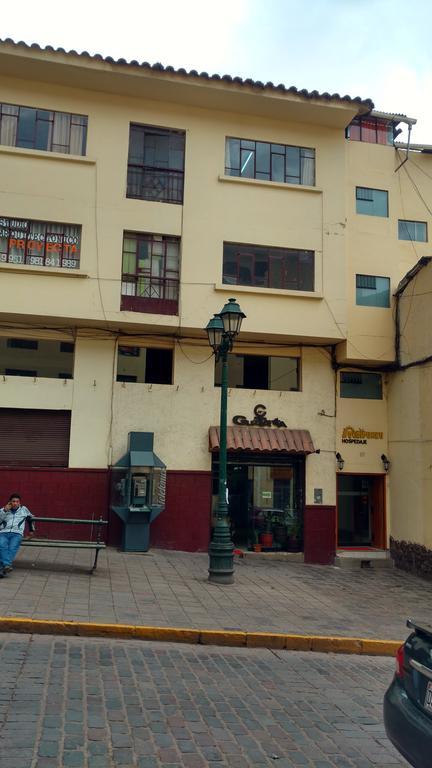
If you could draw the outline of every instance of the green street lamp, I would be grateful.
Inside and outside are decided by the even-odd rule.
[[[209,548],[209,581],[218,584],[231,584],[234,580],[234,546],[231,538],[228,520],[227,463],[227,406],[228,384],[228,354],[232,349],[234,340],[240,331],[242,321],[246,316],[241,310],[239,305],[234,298],[230,298],[219,314],[215,314],[206,327],[209,343],[214,351],[216,362],[220,359],[222,363],[221,390],[220,422],[218,500],[215,523]]]

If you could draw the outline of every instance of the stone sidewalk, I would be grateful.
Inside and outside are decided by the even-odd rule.
[[[0,583],[0,616],[193,628],[351,636],[397,640],[406,638],[406,618],[414,614],[416,618],[430,617],[432,604],[431,585],[425,581],[397,570],[352,570],[249,558],[235,560],[235,584],[228,586],[211,585],[207,582],[208,555],[152,549],[148,554],[125,554],[110,548],[101,553],[97,572],[92,576],[84,569],[91,564],[91,553],[78,550],[21,549],[14,572]]]

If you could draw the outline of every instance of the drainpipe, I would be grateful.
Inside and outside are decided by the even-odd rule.
[[[400,340],[401,336],[400,331],[400,294],[396,292],[395,301],[396,299],[395,308],[395,356],[396,366],[398,370],[401,364],[400,359]]]

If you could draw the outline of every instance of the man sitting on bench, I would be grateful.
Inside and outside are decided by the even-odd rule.
[[[27,507],[21,504],[21,498],[19,494],[15,493],[10,496],[9,500],[0,511],[0,578],[4,578],[8,573],[12,571],[12,564],[18,552],[23,537],[26,521],[29,521],[30,536],[34,531],[35,527],[33,517]]]

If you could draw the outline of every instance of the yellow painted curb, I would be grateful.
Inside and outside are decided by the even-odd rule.
[[[246,646],[253,648],[283,649],[285,648],[286,638],[284,634],[276,634],[261,632],[248,632],[246,635]]]
[[[189,628],[163,627],[66,621],[8,617],[0,617],[0,633],[50,634],[54,635],[127,639],[234,647],[260,648],[301,651],[307,651],[384,656],[394,656],[402,641],[382,640],[359,638],[256,632],[213,630],[204,630]]]
[[[206,645],[226,646],[237,647],[242,647],[246,646],[246,639],[247,633],[239,631],[209,630],[200,630],[200,643]]]

